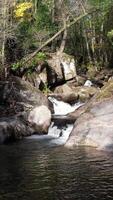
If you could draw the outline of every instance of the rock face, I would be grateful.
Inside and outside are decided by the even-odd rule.
[[[9,118],[6,117],[0,118],[0,144],[11,141],[18,139],[20,139],[25,136],[29,136],[29,135],[33,134],[34,131],[25,120],[21,117],[18,117],[14,116]]]
[[[74,56],[71,56],[65,53],[55,52],[56,53],[51,53],[47,55],[47,57],[46,61],[41,62],[33,69],[28,68],[26,72],[24,73],[23,78],[24,80],[28,80],[32,85],[43,90],[44,86],[55,87],[58,85],[63,83],[68,80],[76,78],[76,68],[74,58]],[[32,70],[34,71],[29,71]]]
[[[9,81],[2,83],[0,83],[0,111],[1,115],[0,120],[0,143],[2,143],[6,141],[7,140],[14,139],[18,139],[24,136],[30,135],[37,131],[43,132],[45,133],[46,132],[51,120],[51,114],[48,108],[48,100],[46,96],[28,82],[24,81],[19,78],[15,77],[13,77]],[[32,116],[32,112],[34,114],[33,116],[33,120],[37,118],[37,126],[32,126],[31,121],[29,123],[28,116]],[[30,110],[34,108],[36,107],[37,108],[33,110],[34,112],[31,111],[31,114],[29,115]],[[29,117],[30,121],[32,117]]]
[[[15,98],[15,100],[19,102],[23,102],[29,104],[33,106],[37,106],[44,105],[48,106],[48,101],[46,96],[38,89],[32,86],[30,83],[23,80],[17,77],[13,77],[13,89],[11,94],[10,92],[10,96],[14,90],[15,95],[11,98]],[[10,84],[12,84],[11,82],[10,80]]]
[[[47,83],[47,63],[43,63],[43,61],[41,65],[41,63],[36,67],[32,73],[29,73],[29,68],[28,70],[23,76],[22,78],[27,81],[28,81],[34,86],[39,89],[43,89],[43,88]]]
[[[73,130],[67,143],[66,146],[82,145],[89,146],[97,147],[99,149],[113,148],[113,99],[111,99],[106,101],[98,104],[89,109],[91,110],[86,112],[81,116],[80,116],[76,122],[75,123]]]
[[[64,81],[71,79],[76,77],[76,69],[74,59],[74,57],[67,54],[66,53],[62,53],[62,54],[58,52],[59,53],[55,53],[51,54],[51,58],[47,60],[48,64],[47,73],[48,81],[48,85],[55,85],[55,86],[61,82]]]
[[[42,105],[43,106],[36,107],[30,111],[29,115],[28,116],[28,120],[29,122],[36,131],[36,132],[41,133],[47,133],[49,127],[51,122],[51,113],[50,111],[46,106]]]
[[[90,102],[86,104],[83,108],[79,108],[81,109],[80,113],[78,110],[78,118],[75,123],[74,127],[66,144],[66,147],[71,147],[76,145],[80,145],[91,146],[95,147],[98,149],[113,150],[113,88],[113,81],[109,81],[102,89],[98,94],[96,94],[94,98],[90,100]]]

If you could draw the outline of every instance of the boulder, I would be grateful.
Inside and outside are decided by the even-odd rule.
[[[76,69],[75,64],[74,57],[64,53],[54,52],[56,53],[49,53],[47,56],[47,57],[46,61],[40,63],[32,69],[31,67],[25,70],[28,72],[25,72],[23,76],[24,80],[26,80],[30,81],[33,86],[43,89],[44,85],[48,85],[49,87],[53,87],[65,82],[65,81],[76,78]]]
[[[67,85],[69,84],[64,84],[64,85],[56,87],[54,91],[54,94],[51,95],[58,99],[63,101],[69,103],[75,102],[78,98],[78,95],[75,94],[73,90],[72,90],[70,86]]]
[[[17,77],[11,77],[9,78],[11,79],[6,82],[0,82],[0,114],[1,112],[0,121],[0,143],[2,143],[6,141],[6,140],[22,138],[23,136],[27,136],[32,134],[38,130],[38,131],[42,132],[46,132],[51,120],[51,114],[48,108],[49,106],[48,100],[46,96],[39,90],[34,87],[28,82],[21,79]],[[34,113],[30,110],[34,108],[36,107],[34,115],[35,121],[37,116],[37,126],[33,126],[33,125],[30,120],[32,120],[31,119],[29,113]],[[40,129],[36,129],[37,127],[39,125]],[[29,121],[28,119],[28,115],[30,119]],[[37,111],[39,113],[36,113],[36,109]]]
[[[40,70],[36,68],[34,71],[29,73],[29,71],[24,74],[22,78],[24,80],[29,82],[35,87],[42,90],[43,89],[46,84],[47,86],[47,72],[46,68],[47,64],[44,65],[40,66],[39,65]]]
[[[74,127],[67,142],[65,146],[67,147],[71,147],[77,145],[79,145],[92,146],[102,150],[113,150],[113,80],[109,80],[105,85],[88,103],[76,111],[75,110],[75,115],[73,112],[72,114],[73,118],[77,119],[74,125]]]
[[[53,86],[55,86],[64,81],[66,81],[72,79],[76,77],[76,69],[74,59],[74,57],[69,55],[65,53],[59,54],[59,52],[55,53],[52,53],[50,58],[47,61],[48,65],[47,69],[48,85]]]
[[[74,87],[72,88],[74,93],[76,94],[74,95],[78,96],[78,99],[82,102],[84,102],[88,100],[96,94],[99,90],[100,89],[92,86],[91,87],[87,86],[77,86],[79,87]]]
[[[54,91],[54,95],[53,93],[52,96],[59,98],[59,99],[69,103],[74,102],[78,100],[82,101],[80,102],[86,102],[84,101],[88,100],[99,91],[99,88],[96,88],[92,86],[93,87],[81,86],[76,87],[72,85],[70,87],[68,84],[64,84],[64,85],[56,87]]]
[[[113,98],[106,101],[100,103],[99,101],[95,106],[91,107],[89,111],[85,112],[82,116],[79,117],[75,123],[74,127],[70,136],[69,140],[68,140],[66,145],[67,147],[76,145],[80,145],[91,146],[95,147],[99,149],[111,149],[111,147],[113,151]]]
[[[51,122],[51,113],[50,111],[46,106],[42,105],[43,106],[36,107],[32,109],[29,113],[28,117],[28,121],[36,132],[41,133],[47,133]]]
[[[18,139],[20,139],[25,136],[29,136],[29,135],[33,134],[34,131],[29,125],[23,118],[21,115],[21,117],[13,116],[12,117],[8,118],[10,117],[4,117],[0,118],[0,144],[2,144],[6,142],[14,141]]]
[[[32,86],[29,82],[25,81],[18,77],[10,77],[10,79],[8,81],[1,84],[0,93],[0,102],[2,103],[11,104],[9,103],[13,102],[17,105],[20,105],[24,108],[22,109],[26,109],[27,106],[28,108],[28,104],[30,107],[44,105],[48,106],[48,100],[46,96],[38,89]]]

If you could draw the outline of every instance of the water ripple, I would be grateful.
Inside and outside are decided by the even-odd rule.
[[[108,200],[113,199],[113,159],[113,155],[108,153],[96,151],[95,149],[91,148],[78,148],[71,150],[66,149],[63,147],[52,147],[45,145],[48,141],[44,141],[26,140],[7,146],[0,146],[0,171],[1,169],[0,177],[0,200],[52,200],[97,200],[99,199],[104,200]]]

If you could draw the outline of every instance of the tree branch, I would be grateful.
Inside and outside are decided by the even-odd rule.
[[[35,57],[36,54],[40,51],[47,45],[57,37],[64,31],[66,31],[64,30],[70,27],[76,23],[78,21],[88,15],[92,13],[93,12],[95,11],[91,11],[87,13],[85,13],[82,15],[81,15],[73,20],[73,21],[68,24],[62,28],[54,35],[43,44],[36,50],[31,54],[30,53],[29,57],[26,58],[23,62],[23,64],[27,63],[28,61],[34,57]]]

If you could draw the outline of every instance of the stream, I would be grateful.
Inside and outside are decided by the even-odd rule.
[[[78,147],[74,149],[67,149],[62,145],[66,142],[73,127],[73,124],[69,124],[57,126],[53,121],[50,128],[49,127],[48,135],[42,136],[34,135],[17,142],[7,145],[0,145],[0,200],[67,200],[108,200],[113,199],[113,157],[112,153],[108,152],[98,151],[93,148],[88,148]],[[60,114],[64,115],[68,113],[58,112],[62,109],[59,109],[59,103],[64,105],[64,111],[67,111],[66,106],[70,107],[74,109],[81,105],[79,103],[73,106],[67,105],[62,102],[56,101],[55,99],[51,99],[51,101],[55,101],[54,105],[55,115],[60,115]]]

